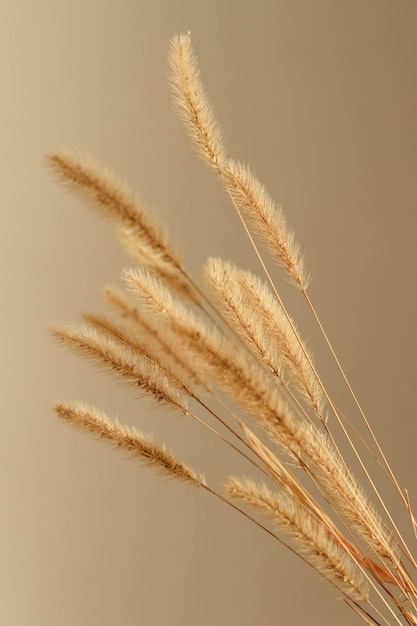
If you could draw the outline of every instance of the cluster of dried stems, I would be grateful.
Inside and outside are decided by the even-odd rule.
[[[305,298],[368,429],[369,439],[366,448],[376,460],[406,508],[415,533],[416,525],[406,492],[400,488],[372,432],[326,336],[307,293],[309,278],[298,246],[282,212],[250,169],[244,164],[230,158],[201,80],[189,34],[173,38],[169,51],[170,78],[175,104],[202,159],[216,172],[237,213],[260,262],[264,279],[219,258],[209,258],[202,272],[209,291],[203,292],[186,272],[166,233],[126,185],[90,158],[65,151],[49,156],[48,163],[58,178],[115,221],[118,234],[138,266],[123,272],[125,290],[108,287],[104,293],[112,315],[85,314],[85,325],[53,328],[53,335],[64,344],[131,383],[159,403],[193,418],[247,460],[253,477],[228,476],[220,492],[209,486],[204,478],[148,436],[83,404],[56,404],[58,416],[102,438],[170,474],[212,493],[293,551],[336,588],[346,603],[368,624],[417,624],[417,589],[413,579],[416,563],[369,475],[353,441],[356,436],[322,384],[311,355],[277,291],[258,248],[258,241]],[[365,490],[347,465],[335,441],[331,428],[342,429],[367,485]],[[299,467],[309,480],[299,480]],[[214,417],[219,429],[209,425]]]

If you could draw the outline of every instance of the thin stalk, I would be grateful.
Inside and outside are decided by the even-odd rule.
[[[412,512],[411,504],[408,491],[409,490],[405,489],[405,494],[407,502],[406,506],[410,517],[410,520],[415,537],[417,538],[417,522]]]
[[[371,456],[388,479],[392,482],[388,470],[362,436],[353,424],[342,411],[338,408],[339,414],[363,445],[369,454]],[[417,539],[417,525],[411,512],[407,489],[404,490],[407,500],[407,508],[412,526]],[[406,545],[398,544],[406,559],[407,557],[414,567],[415,564],[411,554]]]
[[[363,445],[373,460],[378,464],[379,468],[383,471],[387,478],[391,481],[391,478],[387,469],[370,446],[365,440],[354,425],[342,411],[337,407],[338,412],[341,417],[358,439]]]
[[[381,626],[379,622],[372,616],[362,607],[354,601],[343,599],[344,602],[364,621],[370,626]]]

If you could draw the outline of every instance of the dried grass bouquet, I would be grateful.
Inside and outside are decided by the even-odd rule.
[[[366,624],[417,624],[416,562],[373,482],[358,447],[365,450],[367,463],[376,461],[385,478],[394,487],[416,534],[417,528],[406,491],[400,487],[347,380],[308,295],[309,278],[299,247],[282,211],[247,165],[230,158],[201,80],[189,34],[173,37],[169,51],[170,77],[175,105],[202,159],[218,177],[242,223],[260,263],[259,277],[220,258],[210,258],[202,269],[207,291],[202,291],[187,272],[163,228],[124,183],[92,159],[64,151],[50,156],[48,162],[56,177],[116,223],[118,235],[137,265],[123,272],[124,289],[106,288],[105,295],[111,310],[108,316],[87,313],[84,325],[56,327],[51,331],[60,342],[106,369],[167,408],[193,418],[230,448],[230,455],[239,454],[246,460],[248,475],[228,475],[220,488],[208,485],[203,476],[150,437],[84,404],[55,404],[56,415],[168,474],[206,491],[244,515],[276,541],[284,544],[324,578]],[[337,407],[317,372],[312,356],[278,292],[261,251],[275,262],[305,299],[366,426],[366,441]],[[342,433],[354,455],[359,481],[348,466],[335,440]]]

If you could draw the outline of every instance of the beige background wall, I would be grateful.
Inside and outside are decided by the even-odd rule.
[[[417,130],[416,115],[417,3],[413,0],[212,1],[2,0],[0,7],[0,192],[1,222],[0,237],[2,429],[0,459],[1,511],[0,622],[9,626],[213,625],[352,624],[355,618],[314,575],[272,541],[209,497],[159,477],[54,420],[49,406],[53,399],[78,398],[87,400],[169,441],[215,483],[231,468],[227,454],[183,419],[151,410],[87,365],[53,344],[45,329],[53,321],[75,321],[80,311],[99,306],[98,289],[114,281],[126,262],[109,228],[54,183],[42,164],[43,155],[63,145],[92,152],[120,172],[154,204],[182,244],[187,265],[198,276],[198,267],[209,254],[220,254],[255,268],[236,220],[211,173],[196,159],[171,109],[165,76],[167,43],[172,34],[190,29],[208,89],[229,140],[230,152],[251,163],[272,194],[285,206],[303,247],[314,278],[310,292],[358,393],[402,482],[417,503],[415,473],[416,301],[416,199]],[[345,397],[328,360],[319,357],[320,368],[342,402]],[[302,306],[300,319],[315,346],[315,337]]]

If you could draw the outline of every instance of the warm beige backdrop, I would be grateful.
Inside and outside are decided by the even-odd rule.
[[[413,0],[275,0],[248,1],[140,0],[2,0],[0,7],[1,301],[1,378],[2,382],[0,623],[10,626],[151,626],[321,624],[352,625],[356,620],[304,566],[218,502],[185,486],[166,481],[54,420],[49,406],[52,399],[83,398],[165,438],[216,482],[230,467],[223,450],[180,418],[149,411],[144,403],[135,404],[107,378],[53,344],[45,329],[51,321],[75,321],[79,311],[99,306],[98,289],[116,278],[126,260],[112,238],[111,229],[58,188],[43,167],[42,155],[63,145],[93,152],[123,174],[153,202],[183,246],[187,265],[195,272],[208,254],[220,254],[255,268],[236,219],[209,171],[195,158],[170,107],[165,58],[168,40],[174,33],[191,30],[207,86],[222,121],[232,154],[251,162],[272,193],[284,205],[302,243],[314,279],[310,290],[336,347],[404,485],[417,503],[415,474],[416,282],[417,3]],[[333,382],[329,360],[318,359],[329,383]],[[339,400],[344,401],[340,383],[334,382]]]

